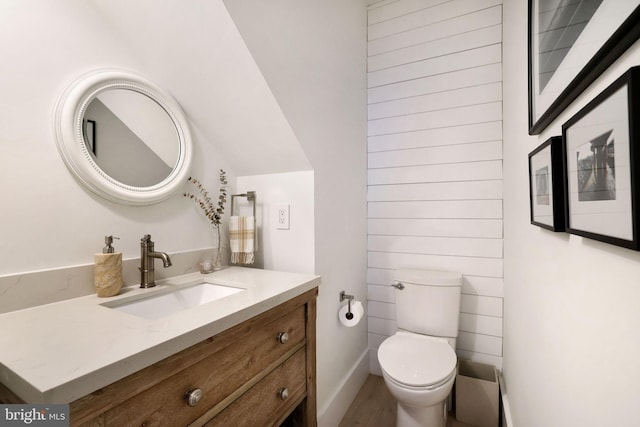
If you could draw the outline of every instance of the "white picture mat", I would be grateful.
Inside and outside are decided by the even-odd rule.
[[[532,101],[534,112],[534,122],[538,120],[601,47],[612,35],[640,3],[640,0],[603,0],[591,19],[560,64],[541,93],[538,71],[539,40],[537,36],[538,30],[538,1],[534,0],[531,13],[534,20],[534,25],[532,37],[532,63],[533,97]]]
[[[633,228],[632,219],[629,134],[627,85],[624,85],[566,130],[568,191],[569,209],[568,225],[571,229],[586,231],[627,240],[633,240]],[[614,140],[614,151],[616,194],[616,200],[592,201],[578,201],[578,194],[577,162],[576,155],[578,147],[613,129],[611,136]]]
[[[531,157],[531,175],[530,179],[531,183],[531,201],[533,209],[533,217],[534,221],[554,227],[553,206],[553,183],[552,176],[554,172],[552,169],[551,152],[551,144],[542,149]],[[537,200],[538,188],[537,171],[546,166],[548,167],[548,179],[547,186],[549,197],[549,204],[539,204]]]

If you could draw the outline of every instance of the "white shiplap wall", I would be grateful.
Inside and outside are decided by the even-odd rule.
[[[370,5],[368,13],[368,223],[368,322],[371,372],[381,374],[376,354],[379,343],[396,331],[394,295],[390,285],[394,268],[407,267],[455,271],[464,274],[457,353],[461,357],[502,366],[503,269],[502,134],[502,0],[387,0]]]

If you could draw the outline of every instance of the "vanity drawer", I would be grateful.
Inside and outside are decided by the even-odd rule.
[[[152,426],[185,425],[197,419],[248,383],[253,384],[263,377],[297,348],[304,349],[306,325],[305,320],[305,306],[301,306],[270,322],[262,324],[253,324],[250,328],[241,330],[230,340],[223,340],[220,344],[224,346],[196,363],[163,380],[156,385],[137,395],[101,415],[106,426]],[[185,395],[189,390],[201,390],[201,398],[195,406],[190,406],[185,399]],[[220,410],[225,407],[222,403]]]
[[[245,426],[249,427],[258,426],[277,426],[287,417],[303,398],[306,392],[305,349],[303,348],[292,356],[252,388],[245,393],[204,426],[208,427]]]

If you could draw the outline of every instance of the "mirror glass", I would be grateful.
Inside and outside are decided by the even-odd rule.
[[[107,89],[96,96],[89,104],[83,116],[83,136],[89,152],[99,168],[115,180],[128,185],[138,187],[148,187],[159,183],[168,177],[177,164],[180,145],[175,125],[166,111],[152,99],[141,93],[127,89]]]
[[[129,205],[142,205],[156,203],[170,197],[183,186],[189,172],[193,150],[187,120],[178,103],[166,92],[140,75],[120,70],[97,70],[80,77],[65,90],[58,101],[54,119],[57,147],[67,167],[80,183],[94,193],[111,201]]]

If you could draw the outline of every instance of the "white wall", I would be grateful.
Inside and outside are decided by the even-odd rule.
[[[154,0],[88,0],[109,24],[111,32],[121,38],[123,45],[134,51],[143,71],[149,70],[161,86],[168,86],[179,99],[187,115],[218,150],[239,175],[266,174],[310,169],[310,165],[300,145],[230,17],[222,0],[190,0],[186,6],[184,1],[174,0],[158,2]]]
[[[639,301],[640,253],[562,233],[554,233],[529,224],[529,208],[527,154],[549,137],[561,134],[561,125],[631,66],[640,64],[640,44],[636,44],[604,73],[539,136],[528,136],[527,105],[527,1],[504,2],[504,72],[505,284],[504,376],[514,427],[559,426],[640,426],[640,413],[636,410],[640,395],[637,385],[640,380],[640,344],[637,327],[640,323]]]
[[[368,198],[369,202],[368,275],[369,341],[371,372],[381,374],[376,352],[381,342],[396,331],[394,292],[389,286],[394,269],[404,267],[455,271],[464,274],[457,352],[460,357],[490,363],[500,368],[502,361],[503,248],[502,241],[502,81],[501,67],[502,15],[501,0],[457,1],[452,2],[399,0],[378,2],[369,7],[368,46]]]
[[[4,58],[0,87],[3,98],[0,117],[2,133],[2,167],[0,171],[0,193],[3,197],[1,217],[4,231],[0,244],[0,274],[6,274],[92,263],[94,253],[101,251],[105,233],[121,237],[115,246],[128,258],[139,256],[139,241],[143,234],[151,233],[158,250],[173,252],[212,246],[211,240],[204,235],[205,219],[179,195],[152,207],[124,207],[101,199],[82,189],[65,166],[56,148],[53,129],[54,105],[62,90],[75,78],[88,70],[106,66],[139,69],[138,59],[112,31],[108,23],[89,3],[70,1],[33,1],[0,3],[0,55]],[[228,165],[197,131],[195,135],[196,154],[200,160],[203,156],[218,159],[206,170],[201,160],[196,161],[194,173],[206,182],[211,182],[217,169]]]
[[[315,273],[314,207],[314,175],[311,171],[237,177],[237,193],[256,192],[256,219],[258,231],[258,251],[256,258],[255,267],[276,270],[311,274]],[[228,214],[248,216],[253,214],[253,205],[245,198],[235,197],[234,212]],[[289,204],[290,220],[289,229],[277,229],[277,207]]]
[[[316,0],[302,2],[295,0],[281,0],[266,2],[259,0],[226,0],[226,5],[307,156],[314,171],[315,199],[315,272],[322,276],[318,300],[318,352],[317,356],[319,425],[334,426],[338,424],[368,373],[366,323],[362,321],[356,328],[345,328],[338,323],[337,312],[340,306],[339,293],[344,290],[362,300],[366,298],[366,94],[366,7],[364,1]]]
[[[3,59],[0,89],[3,99],[0,117],[2,133],[0,189],[3,198],[0,218],[4,227],[0,247],[0,275],[92,263],[94,253],[101,251],[105,233],[120,236],[115,247],[123,252],[125,259],[139,257],[139,241],[144,233],[152,234],[157,249],[172,253],[215,246],[214,234],[199,209],[179,194],[165,202],[147,207],[125,207],[103,200],[82,189],[66,168],[56,149],[52,121],[55,101],[68,84],[87,71],[104,67],[129,69],[144,75],[173,95],[184,108],[194,137],[195,149],[193,174],[211,189],[217,187],[219,168],[226,169],[233,184],[238,169],[245,174],[265,173],[309,169],[309,164],[299,144],[221,1],[190,1],[188,7],[181,1],[152,2],[147,0],[125,1],[24,0],[17,2],[0,2],[0,55]]]

